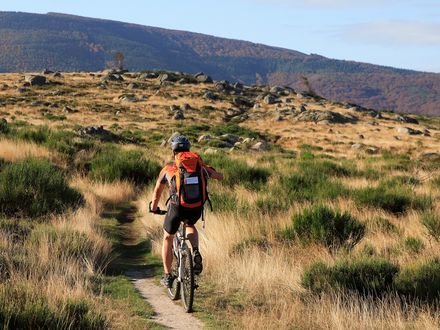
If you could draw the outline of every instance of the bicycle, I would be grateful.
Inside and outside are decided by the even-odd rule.
[[[192,312],[194,297],[194,291],[198,286],[193,266],[193,256],[189,247],[188,248],[186,233],[186,221],[182,221],[176,234],[174,237],[172,246],[173,258],[171,269],[171,274],[173,278],[172,286],[167,289],[169,298],[174,301],[180,299],[181,297],[184,308],[187,313]],[[151,212],[151,202],[150,204],[150,212],[156,214],[164,215],[168,212],[158,208],[155,212]]]

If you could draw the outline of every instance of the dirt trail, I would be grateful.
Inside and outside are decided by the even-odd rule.
[[[189,329],[203,329],[203,324],[191,314],[185,312],[179,300],[179,303],[175,303],[169,299],[164,288],[157,286],[151,277],[146,277],[145,272],[141,274],[140,272],[128,272],[127,274],[133,282],[136,288],[153,308],[156,314],[152,319],[157,322],[171,329],[180,329],[184,330]]]
[[[152,306],[155,312],[155,316],[151,319],[170,329],[180,329],[184,330],[203,329],[203,323],[191,314],[185,312],[180,301],[174,302],[170,300],[165,289],[155,283],[152,268],[149,273],[147,265],[147,269],[138,270],[139,268],[128,271],[125,273],[131,280],[136,288],[141,294],[144,299]],[[129,226],[138,218],[138,209],[134,206],[131,207],[120,212],[116,217],[119,222],[124,225]],[[130,244],[130,237],[127,237],[127,244]]]

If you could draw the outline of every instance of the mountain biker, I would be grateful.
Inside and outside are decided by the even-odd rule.
[[[176,163],[180,153],[190,152],[191,142],[184,136],[180,135],[175,137],[171,140],[171,147],[174,157],[174,161],[166,165],[161,171],[158,178],[152,195],[151,210],[153,213],[158,210],[158,204],[162,193],[167,182],[170,190],[170,196],[167,213],[163,225],[164,233],[162,251],[162,256],[164,271],[164,275],[161,282],[165,287],[171,287],[174,279],[170,273],[173,258],[172,251],[172,242],[182,220],[187,220],[187,225],[186,230],[188,239],[190,240],[193,251],[194,269],[195,274],[201,274],[203,267],[202,262],[202,258],[198,249],[198,232],[194,224],[202,217],[203,206],[194,208],[185,208],[179,204],[179,197],[177,196],[176,181],[175,177],[178,170]],[[211,167],[206,165],[202,163],[203,171],[210,179],[223,180],[223,175],[215,170]],[[194,154],[197,158],[199,155]]]

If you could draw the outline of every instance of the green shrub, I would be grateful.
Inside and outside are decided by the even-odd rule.
[[[414,299],[418,299],[426,301],[438,301],[440,294],[440,259],[433,259],[433,260],[425,262],[421,264],[403,269],[395,280],[395,286],[398,293]]]
[[[365,226],[352,217],[350,214],[346,213],[343,214],[321,205],[317,205],[304,210],[302,214],[293,215],[293,222],[292,226],[284,231],[283,237],[290,239],[296,235],[303,243],[311,243],[311,242],[324,244],[327,248],[337,248],[343,246],[351,248],[355,245],[363,238],[365,230]]]
[[[438,214],[430,213],[424,213],[421,218],[421,222],[425,227],[428,231],[429,235],[433,237],[436,241],[440,241],[440,217]]]
[[[264,196],[258,197],[255,203],[255,206],[259,214],[271,215],[288,210],[289,204],[287,200],[280,195],[274,194],[269,196]]]
[[[357,172],[354,168],[346,167],[348,166],[343,166],[327,160],[318,160],[303,160],[298,163],[301,172],[309,176],[313,176],[324,179],[329,176],[342,177],[347,177],[355,175]]]
[[[1,119],[0,120],[0,133],[5,134],[7,134],[9,131],[9,126],[7,121],[5,121],[7,120],[3,118]]]
[[[37,217],[53,213],[59,213],[64,212],[67,208],[76,207],[83,201],[81,194],[68,186],[64,173],[45,160],[33,159],[27,159],[19,162],[6,165],[0,175],[0,212],[4,215],[16,217],[24,216],[27,217]]]
[[[291,201],[323,201],[327,199],[335,199],[340,196],[344,196],[348,194],[347,190],[341,183],[328,180],[318,174],[315,175],[311,173],[296,173],[281,179],[281,187],[284,191],[286,196],[284,197]]]
[[[237,160],[233,160],[221,154],[211,154],[203,156],[204,162],[209,165],[214,167],[218,171],[224,173],[224,179],[221,183],[228,186],[234,186],[238,184],[244,185],[247,189],[258,189],[266,183],[271,174],[270,170],[260,167],[255,167],[247,165],[245,162]]]
[[[95,180],[107,181],[112,182],[116,180],[128,180],[138,184],[148,184],[156,178],[160,171],[160,167],[158,163],[145,157],[142,152],[133,150],[125,151],[112,147],[106,147],[97,154],[91,163],[91,167],[90,176]]]
[[[409,236],[411,237],[407,237],[403,242],[405,249],[414,254],[417,254],[421,252],[425,247],[424,243],[423,242],[420,238]]]
[[[377,188],[366,188],[358,190],[354,192],[354,198],[357,204],[361,206],[370,206],[383,209],[384,210],[396,214],[405,213],[409,208],[420,209],[425,209],[430,207],[432,203],[431,199],[427,197],[414,196],[414,193],[409,189],[399,186],[395,186],[389,187],[384,184],[380,184]]]
[[[363,258],[351,261],[342,261],[333,266],[328,266],[320,262],[314,264],[305,271],[302,277],[302,285],[308,289],[315,293],[334,291],[350,291],[365,295],[379,296],[392,289],[393,280],[400,268],[386,260],[378,258]]]
[[[51,129],[46,126],[40,126],[35,128],[30,127],[26,127],[22,128],[16,132],[15,136],[20,139],[30,141],[47,146],[49,148],[70,156],[74,154],[77,149],[75,146],[77,142],[73,140],[75,136],[73,132],[60,130],[61,131],[55,131]]]

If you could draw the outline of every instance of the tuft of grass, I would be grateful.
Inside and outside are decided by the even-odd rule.
[[[436,258],[417,265],[411,266],[402,270],[395,280],[395,286],[397,291],[400,294],[407,296],[414,299],[431,302],[438,301],[440,293],[440,259]]]
[[[222,182],[223,185],[230,186],[234,186],[240,184],[251,190],[257,190],[267,183],[268,179],[271,175],[271,171],[265,168],[254,166],[249,166],[246,162],[231,159],[224,155],[220,154],[205,154],[203,157],[205,163],[216,168],[218,171],[223,173],[225,178]]]
[[[409,236],[403,241],[403,244],[406,250],[413,254],[418,254],[421,252],[422,252],[425,247],[425,246],[423,242],[420,238]]]
[[[436,240],[436,241],[440,241],[440,217],[438,214],[430,213],[426,213],[422,215],[421,220],[422,225],[426,228],[430,236]]]
[[[383,209],[384,210],[396,214],[400,214],[404,213],[410,209],[424,210],[429,208],[432,204],[431,198],[427,196],[415,196],[411,190],[405,187],[398,185],[393,185],[389,183],[382,183],[377,187],[370,187],[358,190],[353,193],[353,196],[356,202],[360,206],[369,206]]]
[[[96,181],[102,181],[113,182],[119,180],[127,180],[139,185],[142,184],[148,184],[156,178],[160,170],[159,164],[155,161],[146,158],[142,152],[133,150],[128,151],[124,151],[114,147],[106,147],[97,154],[91,162],[91,170],[89,174],[92,179]]]
[[[31,159],[26,159],[19,162],[6,165],[0,175],[0,211],[3,215],[15,217],[25,216],[26,217],[38,217],[52,213],[61,213],[70,208],[78,207],[83,201],[82,195],[68,186],[65,175],[62,171],[52,165],[47,160]]]
[[[354,246],[363,238],[365,231],[365,225],[359,222],[347,213],[340,213],[322,205],[316,205],[306,209],[302,213],[294,215],[292,220],[293,224],[282,233],[282,236],[287,239],[291,239],[297,236],[303,243],[317,243],[322,244],[331,249],[343,246],[350,248]]]

